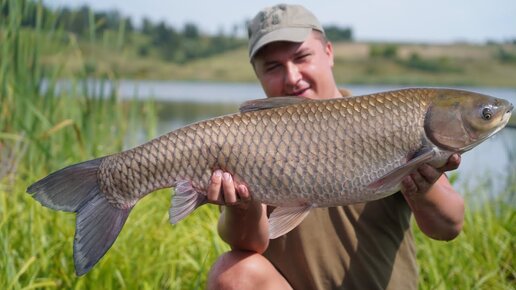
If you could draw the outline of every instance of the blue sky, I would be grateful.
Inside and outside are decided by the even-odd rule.
[[[346,27],[352,27],[356,40],[438,42],[442,43],[460,41],[481,42],[488,40],[503,41],[516,38],[516,0],[368,0],[340,1],[306,0],[304,1],[281,1],[285,3],[295,3],[303,5],[313,11],[324,25],[334,24]],[[222,0],[210,1],[187,0],[183,1],[147,0],[43,0],[54,7],[68,6],[75,7],[86,4],[97,10],[117,9],[125,16],[131,16],[137,24],[144,16],[156,22],[163,20],[176,27],[182,27],[185,22],[194,22],[205,32],[214,33],[222,29],[228,33],[235,24],[242,24],[246,20],[252,18],[261,8],[279,3],[275,1]]]

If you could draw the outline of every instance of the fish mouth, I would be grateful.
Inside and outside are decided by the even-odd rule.
[[[511,116],[512,112],[514,108],[513,104],[511,103],[510,102],[507,110],[504,114],[501,119],[501,123],[502,125],[500,129],[504,127],[508,122]]]

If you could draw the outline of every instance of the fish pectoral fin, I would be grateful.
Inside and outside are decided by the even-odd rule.
[[[302,206],[300,207],[279,207],[274,209],[269,217],[269,238],[274,239],[289,232],[301,223],[308,214],[312,208],[312,206]]]
[[[172,199],[172,203],[171,207],[169,211],[170,223],[175,224],[187,216],[197,208],[207,202],[206,196],[194,189],[189,181],[178,181],[175,189],[175,193]]]
[[[403,178],[409,175],[409,174],[420,166],[430,161],[434,158],[436,154],[435,150],[431,149],[419,155],[415,158],[410,160],[405,164],[401,166],[386,174],[380,178],[374,181],[367,186],[369,189],[373,189],[377,192],[382,192],[394,188],[400,184]]]
[[[299,103],[308,102],[313,102],[314,100],[308,98],[302,97],[287,96],[283,97],[277,97],[261,99],[257,99],[244,102],[240,107],[239,110],[241,113],[268,109],[282,107]]]

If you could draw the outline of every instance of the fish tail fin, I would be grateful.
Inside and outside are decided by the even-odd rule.
[[[172,205],[169,211],[170,221],[172,224],[176,224],[187,216],[194,211],[194,210],[207,202],[207,198],[204,194],[200,193],[192,187],[191,183],[187,181],[179,181],[175,188],[175,193],[172,199]]]
[[[100,195],[96,195],[93,199],[77,212],[76,225],[76,229],[74,241],[74,259],[76,272],[79,276],[86,273],[102,258],[112,245],[118,236],[132,208],[123,209],[115,208],[108,202],[106,198]]]
[[[75,268],[77,275],[82,275],[88,272],[102,257],[115,241],[123,226],[132,208],[125,209],[113,207],[107,200],[101,192],[98,184],[97,175],[98,169],[103,158],[100,158],[69,166],[53,173],[28,187],[27,192],[43,205],[53,209],[77,213],[74,243],[74,254]]]
[[[52,209],[70,212],[76,212],[95,196],[100,192],[97,180],[97,172],[103,158],[96,159],[72,165],[52,173],[46,177],[36,182],[27,188],[27,192],[30,194],[43,205]]]

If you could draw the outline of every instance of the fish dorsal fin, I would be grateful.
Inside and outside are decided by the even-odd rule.
[[[269,109],[276,108],[306,102],[313,102],[314,100],[308,98],[302,97],[288,96],[283,97],[273,97],[269,98],[261,99],[250,100],[245,102],[241,105],[239,109],[241,113]]]
[[[422,165],[431,161],[436,155],[436,151],[432,149],[429,149],[416,157],[405,164],[391,171],[380,178],[374,181],[368,185],[368,189],[373,189],[377,192],[384,192],[394,188],[400,184],[403,178],[409,175],[413,171]]]
[[[269,238],[274,239],[289,232],[302,222],[308,214],[312,208],[312,206],[301,206],[299,207],[279,207],[274,209],[269,217]]]

